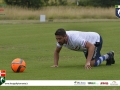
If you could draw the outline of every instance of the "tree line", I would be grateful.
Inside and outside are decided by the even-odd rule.
[[[15,5],[24,7],[33,8],[39,8],[45,6],[58,6],[65,5],[63,6],[70,5],[74,5],[83,6],[87,6],[102,7],[110,7],[120,4],[120,0],[72,0],[75,2],[70,2],[70,0],[3,0],[5,1],[7,5]]]

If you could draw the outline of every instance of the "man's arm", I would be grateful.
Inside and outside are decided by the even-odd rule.
[[[60,51],[62,47],[56,47],[56,48],[54,52],[54,65],[51,67],[58,67],[59,55]]]
[[[88,55],[86,61],[85,68],[87,69],[91,69],[91,67],[90,63],[94,53],[95,47],[94,45],[89,42],[87,42],[85,47],[88,49]]]

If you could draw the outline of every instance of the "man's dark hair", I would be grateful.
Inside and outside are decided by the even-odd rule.
[[[62,28],[60,28],[56,30],[55,35],[65,36],[66,35],[66,31]]]

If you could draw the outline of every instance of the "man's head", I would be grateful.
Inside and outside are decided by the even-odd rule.
[[[65,44],[67,41],[67,37],[66,32],[63,28],[59,28],[55,33],[55,35],[57,42],[61,45]]]

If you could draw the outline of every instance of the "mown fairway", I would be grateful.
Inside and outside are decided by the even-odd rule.
[[[0,67],[1,71],[3,69],[7,71],[7,74],[6,79],[9,80],[119,80],[120,78],[120,56],[119,58],[120,50],[119,52],[120,46],[120,41],[119,43],[120,35],[120,22],[110,21],[104,22],[100,21],[102,22],[89,22],[69,23],[48,23],[18,24],[0,24]],[[49,67],[53,65],[53,53],[55,49],[56,45],[56,42],[54,34],[55,30],[62,27],[66,29],[67,30],[75,30],[90,31],[94,31],[100,33],[103,38],[104,44],[103,42],[103,47],[101,53],[105,54],[111,50],[115,50],[115,54],[116,64],[111,66],[106,66],[105,63],[107,62],[103,62],[99,67],[94,67],[90,70],[84,70],[85,58],[83,54],[83,53],[67,50],[69,49],[63,48],[60,54],[59,68],[50,68],[52,67]],[[0,87],[0,90],[52,90],[85,90],[102,90],[100,89],[109,90],[117,90],[120,88],[118,87]],[[18,58],[18,57],[23,59],[26,61],[27,67],[24,73],[15,73],[11,70],[11,66],[10,65],[13,59]]]

